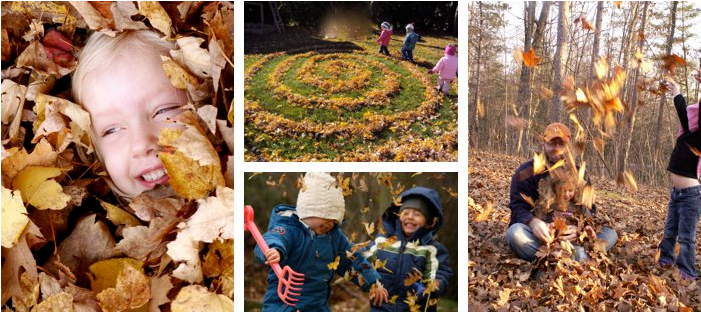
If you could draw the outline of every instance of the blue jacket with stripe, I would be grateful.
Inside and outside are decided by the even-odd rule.
[[[420,305],[423,312],[428,299],[434,299],[440,297],[446,290],[453,272],[449,264],[449,252],[443,245],[433,239],[434,234],[443,226],[443,217],[442,208],[439,196],[435,190],[424,187],[414,187],[400,194],[402,201],[412,197],[422,197],[428,201],[435,217],[435,224],[430,228],[423,227],[408,238],[404,236],[398,215],[400,207],[392,203],[382,216],[382,223],[386,234],[378,234],[374,241],[363,249],[363,253],[372,263],[376,260],[386,261],[385,268],[378,269],[382,283],[387,290],[390,298],[396,295],[397,297],[394,303],[385,303],[380,306],[371,306],[371,311],[410,311],[409,306],[406,301],[408,297],[416,294],[416,283],[412,286],[405,286],[404,281],[417,270],[422,273],[421,286],[425,287],[432,281],[437,281],[439,288],[428,296],[419,294],[416,303]],[[428,311],[436,311],[436,305],[428,307]],[[434,220],[427,220],[427,224],[432,224]]]
[[[280,267],[289,266],[296,272],[305,274],[301,293],[295,307],[289,306],[282,302],[277,293],[278,279],[271,267],[267,279],[268,286],[263,303],[263,311],[330,311],[327,303],[330,292],[330,284],[335,272],[342,276],[347,272],[357,271],[363,278],[365,282],[358,286],[365,291],[370,290],[370,285],[376,282],[379,276],[370,263],[356,250],[351,260],[345,252],[350,250],[354,244],[350,242],[338,225],[324,235],[317,235],[302,222],[296,213],[295,207],[286,205],[279,205],[273,208],[267,232],[262,235],[269,247],[277,249],[280,254]],[[257,259],[260,263],[265,263],[266,259],[260,248],[256,245],[254,252]],[[330,269],[328,265],[334,262],[337,256],[341,257],[336,271]],[[358,285],[358,279],[354,277],[353,281]]]

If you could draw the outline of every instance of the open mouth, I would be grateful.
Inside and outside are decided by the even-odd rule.
[[[164,169],[158,169],[151,172],[142,175],[141,177],[147,182],[153,182],[163,177],[166,173]]]
[[[167,173],[163,167],[161,167],[144,173],[139,176],[137,176],[137,180],[143,185],[148,188],[151,188],[158,184],[164,184],[169,181],[169,177]]]

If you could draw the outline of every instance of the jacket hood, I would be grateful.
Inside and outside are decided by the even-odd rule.
[[[444,221],[443,218],[442,207],[439,195],[435,190],[428,188],[418,186],[405,191],[400,194],[402,201],[412,197],[419,197],[424,199],[428,202],[433,214],[434,218],[438,218],[436,224],[431,228],[422,228],[413,235],[409,240],[412,241],[420,238],[423,244],[432,241],[434,235],[442,226]],[[392,203],[385,211],[382,216],[383,226],[388,236],[395,235],[398,237],[403,237],[401,226],[398,215],[400,207]],[[426,220],[427,224],[431,224],[434,220]]]
[[[457,47],[453,45],[447,45],[445,48],[445,56],[454,56],[456,55]]]

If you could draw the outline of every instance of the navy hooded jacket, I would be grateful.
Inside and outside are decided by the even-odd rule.
[[[327,303],[330,292],[330,284],[335,272],[342,276],[353,269],[361,275],[365,281],[360,287],[365,291],[369,290],[371,285],[379,279],[379,275],[366,259],[357,250],[353,255],[355,259],[349,259],[346,254],[354,244],[349,241],[338,225],[324,235],[317,235],[299,220],[295,207],[286,205],[278,205],[273,209],[267,232],[263,236],[269,247],[277,249],[280,254],[280,267],[289,266],[296,272],[305,274],[301,295],[297,297],[296,307],[289,306],[282,302],[277,293],[278,279],[271,267],[267,279],[268,286],[263,303],[262,311],[330,311]],[[254,252],[257,259],[260,263],[265,263],[266,259],[261,249],[256,245]],[[337,256],[341,256],[337,271],[329,269],[328,264],[333,263]],[[357,278],[353,278],[354,282],[358,283]]]
[[[443,226],[443,217],[442,208],[439,196],[435,190],[423,187],[414,187],[400,194],[402,202],[412,197],[423,197],[430,205],[433,215],[437,220],[434,226],[430,228],[422,227],[409,238],[405,238],[398,215],[400,207],[393,204],[382,214],[382,222],[385,234],[378,234],[374,241],[364,248],[363,254],[372,262],[376,259],[387,262],[384,266],[388,269],[378,269],[382,284],[387,289],[389,297],[398,296],[394,304],[386,303],[380,306],[371,306],[371,311],[410,311],[409,306],[404,302],[407,298],[407,293],[414,294],[416,289],[404,285],[404,280],[413,273],[415,268],[423,273],[422,281],[433,280],[438,281],[438,290],[430,294],[431,300],[440,297],[446,290],[453,272],[449,264],[449,252],[444,246],[433,239],[434,234]],[[422,304],[421,311],[424,311],[427,296],[419,296],[417,303]],[[432,306],[427,311],[435,311],[437,306]],[[427,220],[427,224],[431,224],[434,220]],[[429,283],[425,281],[424,286]]]
[[[535,209],[522,195],[529,197],[536,203],[539,197],[538,187],[540,180],[549,176],[549,172],[545,171],[536,175],[533,174],[533,158],[527,162],[521,165],[516,171],[511,180],[509,209],[511,209],[511,216],[509,226],[518,223],[528,224],[534,217],[533,210]],[[591,214],[596,214],[596,206],[592,204]],[[588,175],[585,175],[586,181],[590,184]]]

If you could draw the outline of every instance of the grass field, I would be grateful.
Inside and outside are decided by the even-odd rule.
[[[392,57],[381,56],[373,39],[351,41],[361,51],[320,51],[306,55],[280,53],[270,54],[250,54],[245,56],[244,65],[246,72],[246,97],[245,156],[247,161],[456,161],[457,155],[457,81],[447,96],[440,95],[435,89],[436,76],[425,72],[442,57],[445,44],[457,41],[453,38],[423,38],[415,50],[416,65],[398,58],[402,39],[396,35],[390,45]],[[318,86],[323,80],[332,85],[340,85],[368,72],[355,88],[331,92]],[[375,101],[369,95],[386,93],[385,83],[390,76],[397,78],[398,90],[387,94],[388,102]],[[313,57],[321,59],[312,64],[313,80],[318,80],[316,85],[302,80],[301,68]],[[335,65],[355,70],[349,74],[342,71],[327,71]],[[281,96],[274,90],[284,85],[285,96]],[[334,103],[353,102],[351,108]],[[338,53],[326,59],[322,59],[326,53]],[[319,103],[328,100],[334,104]]]

